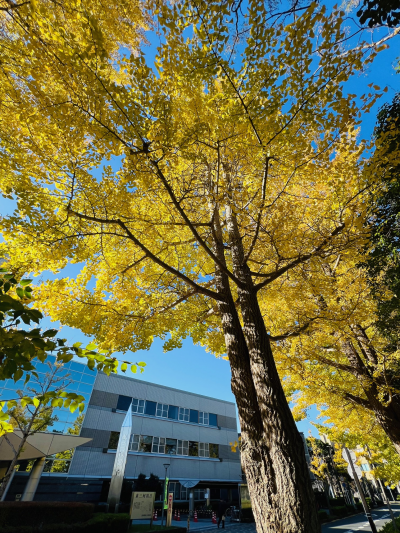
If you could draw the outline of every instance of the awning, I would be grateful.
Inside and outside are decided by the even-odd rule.
[[[91,438],[85,438],[73,435],[68,435],[52,433],[38,433],[29,436],[18,459],[21,460],[26,460],[39,458],[54,454],[78,447],[92,440]],[[17,450],[22,438],[22,431],[16,430],[12,433],[7,433],[6,436],[10,443],[9,444],[4,436],[0,437],[0,461],[11,461],[14,457],[14,452],[13,447]]]
[[[183,486],[187,488],[192,488],[197,485],[200,481],[201,480],[185,480],[183,481],[179,481],[179,483]]]

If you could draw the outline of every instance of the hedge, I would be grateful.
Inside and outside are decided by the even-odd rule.
[[[87,521],[82,523],[66,524],[64,523],[43,525],[42,527],[37,526],[0,527],[0,533],[111,533],[126,533],[130,521],[129,514],[111,514],[97,513],[94,517]]]
[[[94,505],[89,503],[69,502],[0,502],[0,528],[11,526],[11,527],[22,526],[37,527],[43,525],[58,523],[62,523],[69,524],[77,522],[85,522],[93,517],[94,509]]]

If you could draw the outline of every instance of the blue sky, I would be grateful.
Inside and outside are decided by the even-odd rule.
[[[155,340],[152,347],[149,351],[127,354],[126,358],[135,361],[145,361],[147,365],[145,371],[140,377],[144,380],[230,401],[235,401],[230,388],[230,374],[229,363],[222,359],[218,359],[200,347],[194,345],[189,338],[183,343],[183,347],[164,354],[161,341]],[[373,82],[383,88],[386,84],[388,91],[384,96],[362,120],[361,137],[367,138],[371,136],[375,123],[377,110],[384,103],[392,100],[394,95],[399,89],[400,74],[396,74],[395,67],[399,53],[400,38],[398,37],[389,43],[389,48],[379,54],[378,58],[366,73],[352,79],[347,85],[347,91],[359,95],[369,91],[368,84]],[[71,344],[78,341],[85,343],[89,342],[89,338],[85,337],[80,331],[67,327],[63,327],[61,334]],[[316,420],[317,412],[315,408],[311,408],[308,415],[308,419],[298,424],[299,429],[307,434],[310,429],[315,436],[317,432],[310,422]],[[15,206],[14,202],[0,198],[0,214],[4,216],[11,213]],[[74,276],[77,272],[77,265],[73,265],[64,269],[63,274],[67,276]],[[41,325],[46,329],[50,324],[50,320],[46,318]],[[150,57],[153,53],[153,44],[147,51]]]

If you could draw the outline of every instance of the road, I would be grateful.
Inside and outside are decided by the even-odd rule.
[[[365,514],[360,514],[347,518],[322,525],[322,533],[359,533],[363,532],[370,533],[371,529]],[[381,529],[386,522],[390,521],[390,515],[387,506],[376,509],[373,509],[371,513],[378,531]],[[400,515],[400,504],[396,503],[392,503],[391,506],[396,517]]]

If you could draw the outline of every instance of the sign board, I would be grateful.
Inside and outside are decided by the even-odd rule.
[[[166,527],[170,527],[171,525],[172,518],[173,504],[173,493],[169,493],[168,496],[168,506],[166,523]]]
[[[351,450],[349,450],[350,455],[353,462],[354,464],[357,460],[357,458],[355,452]],[[343,448],[342,453],[342,458],[347,462],[349,462],[348,456],[346,452],[346,448]]]
[[[355,470],[357,476],[360,478],[362,477],[362,472],[359,466],[355,464],[354,466],[354,470]],[[354,479],[353,472],[350,464],[349,463],[347,470],[351,478]]]
[[[153,516],[154,508],[155,492],[133,492],[132,496],[130,512],[130,516],[131,520],[152,520]]]
[[[164,509],[167,509],[168,507],[168,492],[169,478],[167,477],[165,481],[165,485],[164,502]]]

